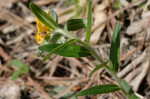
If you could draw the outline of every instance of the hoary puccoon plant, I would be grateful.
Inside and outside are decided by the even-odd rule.
[[[89,56],[94,58],[100,63],[96,64],[95,68],[89,75],[89,77],[91,77],[93,73],[102,68],[106,70],[112,77],[117,83],[118,84],[111,84],[97,85],[87,89],[81,91],[76,94],[77,98],[79,96],[85,96],[101,94],[113,92],[121,90],[128,99],[139,99],[139,98],[134,92],[131,87],[127,82],[120,78],[116,75],[118,71],[119,66],[119,62],[120,42],[120,38],[121,24],[117,23],[114,29],[111,45],[110,52],[109,60],[105,61],[100,57],[92,46],[89,41],[90,41],[92,26],[92,20],[93,22],[92,13],[92,0],[86,0],[88,1],[87,10],[87,19],[77,18],[79,19],[70,19],[64,24],[63,25],[58,23],[58,17],[56,13],[52,10],[46,12],[44,11],[39,7],[33,3],[30,3],[30,8],[36,17],[37,31],[35,35],[35,39],[40,46],[39,45],[39,50],[47,55],[43,59],[47,59],[53,54],[54,54],[66,57],[72,57],[76,58],[85,57]],[[74,32],[80,29],[84,29],[85,35],[85,39],[83,40],[79,39],[73,32]]]

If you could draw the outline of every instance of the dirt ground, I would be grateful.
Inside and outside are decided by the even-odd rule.
[[[32,13],[28,6],[29,0],[0,0],[0,99],[76,99],[73,95],[77,92],[84,89],[88,88],[94,85],[101,84],[116,83],[105,70],[100,70],[95,73],[93,77],[89,79],[88,75],[95,67],[93,58],[89,57],[79,58],[67,58],[60,56],[54,55],[51,59],[44,61],[39,52],[38,47],[39,46],[35,41],[34,36],[36,32],[35,17]],[[93,13],[94,21],[92,31],[91,42],[96,50],[103,59],[108,59],[109,52],[112,34],[116,21],[120,21],[123,26],[121,32],[121,49],[120,62],[121,60],[120,68],[118,74],[119,77],[125,79],[133,88],[137,95],[143,99],[150,99],[150,32],[150,0],[119,0],[122,1],[118,4],[115,0],[93,0]],[[75,0],[30,0],[38,5],[42,8],[46,10],[46,9],[53,8],[57,13],[59,17],[59,23],[63,24],[69,19],[73,17],[81,18],[86,18],[86,13],[83,11],[86,7],[87,0],[79,0],[79,8],[72,2]],[[28,73],[20,77],[16,80],[11,80],[11,74],[17,70],[8,64],[12,59],[16,59],[20,60],[29,66],[30,69]],[[126,99],[122,92],[114,92],[114,93],[91,96],[79,97],[79,99]],[[82,38],[84,35],[82,30],[81,30],[76,33]]]

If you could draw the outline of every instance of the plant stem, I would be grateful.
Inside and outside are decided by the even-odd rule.
[[[128,98],[129,99],[138,99],[140,98],[135,95],[133,90],[132,89],[132,88],[126,81],[122,79],[117,76],[117,72],[114,71],[109,68],[111,67],[107,65],[109,64],[104,64],[104,67],[103,67],[114,79],[118,84],[124,93]],[[104,63],[103,59],[102,61],[101,58],[97,58],[100,56],[96,55],[97,53],[93,50],[89,50],[91,51],[92,51],[92,52],[95,57],[99,62]]]
[[[95,51],[91,46],[89,43],[81,41],[80,39],[72,35],[66,31],[65,31],[62,29],[58,28],[58,30],[57,28],[55,32],[58,32],[67,37],[70,39],[75,39],[87,49],[91,52],[91,55],[101,63],[105,62],[101,59],[101,58]]]
[[[103,59],[98,55],[96,51],[92,48],[90,44],[85,42],[81,42],[84,46],[86,48],[90,51],[92,56],[101,63],[104,63]]]
[[[71,39],[77,39],[77,38],[66,31],[60,28],[58,28],[54,31],[60,33],[66,37],[70,38]]]
[[[118,76],[117,78],[116,72],[113,71],[108,68],[107,69],[108,66],[106,66],[106,68],[104,69],[108,70],[108,71],[119,85],[124,93],[128,98],[129,99],[139,99],[139,97],[137,97],[134,93],[134,91],[133,91],[131,86],[124,80],[119,78]]]
[[[88,14],[87,23],[86,32],[86,36],[85,41],[88,42],[90,41],[91,34],[92,24],[92,0],[88,0]]]
[[[122,90],[128,98],[129,99],[139,99],[134,93],[132,90],[132,89],[128,84],[127,82],[122,79],[121,80],[118,76],[117,78],[117,72],[111,70],[107,64],[106,65],[104,68],[106,68],[104,69],[108,71],[118,84],[121,88]],[[68,32],[62,29],[56,29],[56,32],[58,32],[67,37],[70,39],[75,39],[77,41],[87,49],[90,51],[92,56],[101,63],[104,63],[104,61],[97,53],[91,46],[88,42],[84,41],[81,41],[79,38],[72,35]]]

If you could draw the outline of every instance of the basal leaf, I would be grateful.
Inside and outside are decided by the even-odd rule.
[[[113,34],[111,46],[110,51],[110,59],[112,63],[113,67],[112,65],[112,70],[117,71],[118,71],[119,63],[120,48],[120,35],[121,25],[119,24],[118,23],[115,27]]]
[[[120,88],[116,85],[106,84],[108,85],[100,85],[92,87],[88,89],[82,91],[77,94],[77,96],[84,96],[91,95],[102,94],[116,91],[120,90]]]

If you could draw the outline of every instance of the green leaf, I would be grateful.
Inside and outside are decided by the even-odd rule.
[[[133,91],[131,86],[124,80],[120,80],[119,84],[120,82],[120,86],[123,90],[124,88],[125,93],[127,93],[128,97],[128,99],[139,99],[139,97],[137,97],[134,93],[134,91]]]
[[[22,73],[27,73],[29,70],[29,66],[26,64],[25,64],[19,60],[12,60],[10,63],[11,65],[17,67],[20,71]]]
[[[93,20],[92,15],[92,0],[88,0],[88,15],[87,20],[86,33],[86,39],[85,39],[88,43],[90,41],[91,33]]]
[[[56,48],[60,45],[62,44],[56,44],[52,43],[54,44],[46,44],[39,47],[39,51],[40,50],[43,52],[50,52],[52,50]]]
[[[58,33],[54,33],[51,38],[50,41],[53,43],[57,43],[58,41],[63,42],[61,41],[60,41],[63,36],[62,34]]]
[[[39,47],[40,50],[44,52],[45,51],[50,53],[48,54],[50,54],[54,53],[63,48],[69,44],[76,42],[76,41],[77,40],[74,39],[70,40],[63,44],[55,44],[57,43],[42,45],[44,46]]]
[[[82,19],[71,19],[67,21],[67,27],[68,31],[74,31],[80,29],[85,28],[84,20]]]
[[[113,71],[117,72],[118,71],[119,63],[120,59],[119,61],[120,49],[120,35],[121,25],[119,24],[118,23],[115,27],[113,34],[111,46],[110,51],[110,59],[112,63],[113,66],[111,67]]]
[[[59,26],[58,25],[54,20],[52,16],[51,18],[50,14],[49,16],[48,13],[45,12],[40,8],[36,5],[32,3],[30,3],[30,7],[32,11],[39,20],[44,24],[50,28],[54,29]]]
[[[90,72],[89,76],[91,77],[93,74],[94,73],[105,66],[108,62],[105,62],[99,65],[95,65],[97,66]]]
[[[108,85],[103,85],[95,86],[91,88],[84,90],[78,93],[77,96],[84,96],[91,95],[102,94],[116,91],[120,90],[120,88],[116,85],[106,84]]]
[[[48,52],[50,54],[54,53],[60,55],[60,56],[71,57],[83,57],[91,55],[90,54],[90,52],[88,50],[81,46],[77,45],[76,45],[73,43],[77,41],[75,40],[71,40],[63,44],[47,44],[40,47],[39,48],[40,50],[44,52]]]
[[[57,53],[62,56],[71,57],[85,57],[90,55],[91,54],[87,51],[89,50],[87,50],[83,47],[79,46],[80,45],[69,44],[69,45],[64,47],[64,48],[59,50]]]
[[[136,94],[132,94],[128,96],[128,99],[141,99],[135,95]]]
[[[11,76],[12,81],[13,80],[17,80],[21,75],[22,74],[18,71],[14,72]]]
[[[17,60],[12,60],[11,62],[10,60],[10,65],[14,66],[18,68],[20,68],[24,66],[25,64],[24,65],[21,61]]]
[[[121,8],[121,4],[120,0],[115,0],[113,6],[113,8],[117,9]]]
[[[125,80],[122,80],[119,82],[121,86],[124,90],[126,93],[133,93],[133,91],[131,87]]]
[[[59,93],[67,89],[66,88],[65,86],[57,86],[55,87],[54,87],[53,91],[56,91],[54,92]]]
[[[11,77],[13,81],[14,80],[15,80],[22,75],[29,72],[29,66],[25,64],[18,60],[12,60],[10,63],[11,66],[15,66],[17,69],[18,70],[14,72]]]
[[[66,94],[62,97],[60,98],[63,99],[77,99],[76,95],[75,97],[75,92],[70,92]]]

